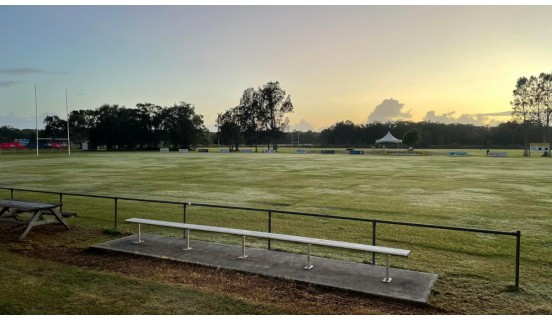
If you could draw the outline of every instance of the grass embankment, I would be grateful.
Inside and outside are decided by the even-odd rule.
[[[511,292],[514,276],[515,238],[395,226],[378,225],[378,245],[412,249],[412,256],[407,259],[393,259],[396,267],[438,273],[440,278],[430,301],[431,306],[454,313],[552,313],[552,251],[549,233],[552,229],[549,209],[552,186],[548,182],[551,172],[548,158],[426,157],[371,156],[361,155],[222,154],[215,153],[104,153],[44,154],[38,158],[25,154],[0,154],[0,167],[3,186],[111,196],[120,196],[256,207],[412,222],[513,231],[522,230],[521,292]],[[275,232],[367,243],[371,241],[371,224],[273,214],[273,228]],[[187,211],[189,222],[250,229],[267,230],[266,213],[211,209],[191,206]],[[113,201],[64,196],[64,210],[78,212],[78,217],[71,223],[85,229],[97,230],[113,228]],[[182,221],[182,206],[118,201],[119,230],[125,233],[134,232],[135,227],[122,224],[124,218],[133,217],[153,218]],[[370,261],[370,255],[316,247],[315,255],[359,261]],[[255,307],[236,305],[234,312],[213,309],[206,303],[202,313],[258,313]],[[15,198],[57,201],[57,195],[48,196],[32,193],[15,192]],[[240,239],[227,236],[196,234],[196,237],[237,244]],[[304,246],[275,242],[276,249],[304,252]],[[74,246],[82,248],[108,236],[100,234]],[[148,232],[181,236],[181,232],[162,229],[148,228]],[[112,313],[140,313],[130,309],[132,304]],[[252,240],[248,246],[266,246],[266,240]],[[29,269],[42,264],[29,258]],[[12,258],[6,261],[13,262],[14,255],[5,251],[0,254]],[[85,271],[100,279],[103,273]],[[284,313],[292,310],[280,307],[274,310]],[[9,197],[9,192],[0,192],[0,198]],[[45,307],[42,313],[58,313]],[[219,300],[218,294],[212,294],[213,303]],[[0,263],[3,269],[13,270],[5,263]],[[61,271],[75,269],[58,263],[63,265]],[[28,235],[31,243],[34,230]]]

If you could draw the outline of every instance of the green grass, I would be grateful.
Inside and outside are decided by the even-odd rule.
[[[539,157],[523,158],[520,151],[510,151],[510,158],[486,158],[484,150],[469,150],[471,157],[446,157],[445,150],[433,152],[435,157],[404,157],[398,156],[294,154],[289,150],[277,154],[161,153],[157,152],[97,153],[76,152],[70,157],[61,153],[44,153],[39,157],[26,153],[0,153],[1,186],[113,196],[182,201],[274,209],[444,225],[522,232],[521,293],[509,291],[514,279],[515,237],[510,237],[394,226],[378,225],[378,245],[412,249],[410,258],[391,260],[396,267],[438,273],[440,277],[430,304],[463,313],[552,313],[552,242],[550,238],[552,223],[550,208],[552,202],[551,165],[552,159]],[[367,243],[371,242],[371,224],[273,214],[273,232]],[[267,230],[267,213],[205,208],[192,206],[187,208],[188,222],[249,229]],[[85,228],[113,228],[113,200],[63,196],[64,209],[79,213],[73,223]],[[135,232],[135,226],[123,224],[124,218],[137,217],[182,221],[183,206],[118,201],[119,229],[123,232]],[[369,261],[371,255],[316,247],[315,255],[358,261]],[[57,201],[59,196],[33,193],[15,192],[15,198],[22,199]],[[221,235],[196,234],[197,237],[228,243],[238,243],[240,239]],[[304,252],[304,246],[274,242],[275,247],[280,250]],[[182,232],[148,227],[145,231],[181,237]],[[469,307],[482,297],[492,302],[480,308]],[[251,240],[249,246],[266,247],[266,240]],[[0,191],[0,198],[10,198],[9,191]]]
[[[241,300],[174,285],[151,282],[113,274],[92,271],[31,259],[24,259],[19,256],[3,252],[0,268],[2,279],[0,286],[0,314],[206,314],[265,314],[278,313],[278,310],[262,304],[251,304]]]

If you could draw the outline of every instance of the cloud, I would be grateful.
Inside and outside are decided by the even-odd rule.
[[[37,68],[0,68],[0,74],[16,75],[20,75],[41,74],[68,74],[68,72],[64,71],[53,71],[45,70]]]
[[[0,68],[0,74],[18,75],[37,74],[44,73],[44,71],[40,69],[34,68]]]
[[[6,115],[0,115],[0,126],[7,126],[5,125],[11,126],[15,128],[22,129],[34,129],[36,125],[35,120],[35,115],[26,117],[19,116],[13,113],[9,113]],[[38,126],[40,130],[44,128],[43,120],[49,115],[55,115],[55,113],[49,112],[45,112],[38,115]]]
[[[22,117],[18,116],[13,113],[9,113],[6,115],[0,115],[0,126],[4,126],[7,125],[11,126],[15,128],[23,129],[30,128],[35,128],[35,117]]]
[[[493,119],[493,117],[500,117],[511,116],[511,111],[498,112],[494,113],[465,114],[462,114],[457,117],[455,116],[456,112],[454,111],[438,115],[435,111],[428,111],[426,115],[423,120],[425,121],[448,124],[456,123],[465,124],[471,124],[480,126],[491,125],[496,125],[500,123],[497,119]]]
[[[304,119],[301,119],[301,120],[299,123],[292,126],[291,125],[291,130],[294,130],[304,132],[311,130],[312,131],[314,130],[314,126],[308,122]]]
[[[490,113],[481,114],[481,115],[488,116],[510,116],[512,115],[512,111],[506,111],[502,112]]]
[[[14,85],[20,83],[19,81],[0,81],[0,87],[9,87]]]
[[[380,122],[394,121],[402,119],[409,119],[412,117],[411,110],[405,111],[407,112],[402,112],[404,105],[397,100],[391,99],[385,99],[382,103],[375,107],[374,111],[369,115],[367,122],[368,123],[379,121]]]

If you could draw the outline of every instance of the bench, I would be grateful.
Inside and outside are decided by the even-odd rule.
[[[141,234],[141,224],[182,229],[185,231],[186,247],[182,250],[191,250],[189,232],[191,230],[229,234],[242,236],[242,254],[239,258],[244,260],[247,256],[245,253],[245,240],[246,236],[284,241],[308,244],[308,249],[307,264],[304,268],[308,270],[312,269],[311,258],[311,245],[318,245],[331,247],[348,249],[364,251],[386,255],[386,264],[385,277],[382,282],[389,283],[392,279],[389,275],[389,259],[391,255],[398,256],[408,257],[410,250],[398,249],[369,245],[337,241],[297,236],[273,233],[238,229],[209,226],[174,222],[135,218],[125,219],[126,222],[138,224],[138,239],[136,243],[142,243]]]

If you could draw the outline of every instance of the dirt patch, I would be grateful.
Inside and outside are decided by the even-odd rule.
[[[271,305],[287,314],[442,314],[447,312],[432,306],[370,296],[363,294],[250,274],[246,273],[165,260],[136,256],[128,254],[110,253],[64,244],[52,245],[50,229],[55,227],[32,230],[33,235],[22,242],[13,242],[10,251],[27,257],[55,262],[86,269],[116,273],[132,277],[171,284],[229,296],[251,302],[257,302]],[[72,235],[81,242],[101,236],[101,232],[80,229],[76,228],[65,232],[63,237],[75,241]],[[17,240],[17,235],[12,232],[3,233],[3,227],[0,231],[0,240],[7,242]],[[47,235],[51,242],[42,242]],[[56,235],[60,232],[51,231]]]

